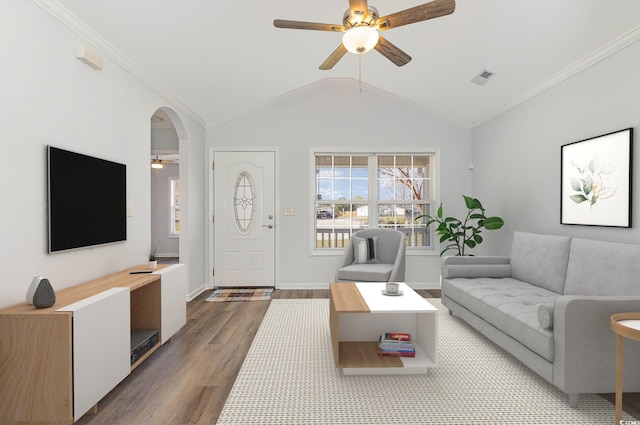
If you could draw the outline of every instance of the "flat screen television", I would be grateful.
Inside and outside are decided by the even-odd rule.
[[[126,224],[126,165],[48,146],[48,246],[49,253],[69,250],[98,245],[125,241],[127,233]]]

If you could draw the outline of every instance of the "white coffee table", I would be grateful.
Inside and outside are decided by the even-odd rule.
[[[400,283],[401,296],[387,296],[382,294],[386,283],[374,282],[359,282],[355,283],[330,283],[330,327],[336,368],[342,368],[344,375],[399,374],[427,374],[429,368],[437,367],[437,309],[404,283]],[[379,356],[377,352],[378,336],[387,332],[406,332],[412,335],[416,349],[416,357],[399,357]]]

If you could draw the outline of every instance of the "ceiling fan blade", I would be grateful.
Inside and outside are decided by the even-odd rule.
[[[368,5],[367,0],[349,0],[349,3],[350,13],[352,17],[356,15],[361,14],[363,18],[367,15],[368,11]]]
[[[440,17],[448,15],[454,12],[455,8],[455,0],[434,0],[434,1],[385,16],[378,19],[378,28],[381,30],[386,30],[409,24]]]
[[[407,54],[403,51],[381,36],[380,36],[378,42],[375,47],[375,49],[392,62],[396,65],[400,67],[408,63],[412,58]]]
[[[320,65],[319,69],[324,70],[328,70],[332,68],[347,52],[347,50],[341,42],[337,49]]]
[[[343,32],[345,31],[345,27],[341,25],[310,22],[275,19],[273,22],[274,26],[278,28],[292,29],[313,30],[324,31]]]

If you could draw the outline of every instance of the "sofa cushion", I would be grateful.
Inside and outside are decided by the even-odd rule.
[[[612,295],[623,296],[640,295],[640,245],[606,242],[575,238],[571,242],[571,252],[568,266],[564,293],[568,295],[584,295],[595,296]]]
[[[376,263],[378,264],[354,264],[346,266],[338,270],[337,277],[340,280],[351,281],[374,282],[387,282],[391,274],[393,268],[393,264]]]
[[[513,277],[518,280],[561,294],[564,292],[564,288],[571,241],[569,237],[518,232],[514,232],[510,263]]]
[[[508,264],[480,264],[458,265],[453,264],[447,266],[447,271],[446,278],[460,278],[483,277],[494,278],[511,277],[511,266]]]
[[[553,361],[553,330],[543,328],[538,321],[538,307],[543,304],[552,304],[560,295],[552,291],[511,278],[494,279],[490,278],[456,279],[444,279],[442,283],[442,292],[496,328],[515,339],[531,350],[549,361]]]

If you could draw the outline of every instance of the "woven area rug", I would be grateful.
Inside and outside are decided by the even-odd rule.
[[[245,360],[217,423],[221,425],[236,424],[467,424],[581,424],[612,424],[615,419],[614,406],[597,395],[581,395],[577,409],[570,408],[566,395],[527,368],[456,317],[448,315],[438,300],[430,300],[439,310],[439,331],[438,366],[425,375],[391,376],[345,376],[334,367],[329,330],[329,301],[325,299],[277,299],[272,301]],[[625,414],[623,420],[634,420]]]
[[[223,289],[217,289],[203,301],[210,302],[220,302],[243,301],[261,301],[270,300],[274,288],[227,288]]]

